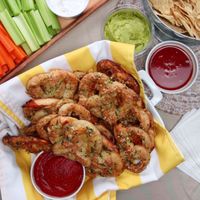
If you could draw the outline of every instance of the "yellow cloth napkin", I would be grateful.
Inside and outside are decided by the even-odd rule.
[[[27,82],[33,75],[56,68],[63,69],[70,71],[79,70],[83,71],[94,70],[97,62],[102,59],[110,59],[119,63],[138,80],[141,88],[141,95],[144,100],[144,91],[142,83],[139,77],[133,61],[134,55],[134,46],[127,44],[118,43],[106,41],[99,41],[69,53],[60,56],[41,64],[1,85],[0,86],[0,110],[10,118],[19,128],[30,123],[24,118],[21,106],[31,98],[26,93],[25,87]],[[113,200],[116,198],[115,192],[105,193],[108,191],[114,191],[122,189],[126,189],[159,179],[163,175],[183,161],[183,156],[177,148],[167,130],[157,122],[156,124],[156,131],[157,135],[155,140],[156,144],[156,148],[151,152],[151,160],[146,170],[139,174],[135,174],[129,171],[125,170],[121,176],[117,177],[107,178],[99,177],[94,179],[90,179],[86,181],[82,189],[75,198],[78,200],[93,200],[98,198],[102,200],[111,198]],[[12,191],[15,200],[41,200],[42,198],[34,189],[32,186],[29,173],[31,164],[31,155],[23,151],[16,151],[14,152],[0,143],[0,147],[7,158],[8,165],[11,165],[9,179],[13,179],[12,188],[8,185],[3,185],[3,200],[14,200],[6,194]],[[13,178],[12,174],[17,174],[18,180]],[[18,198],[18,193],[20,193],[20,198]],[[15,189],[16,186],[18,190]]]

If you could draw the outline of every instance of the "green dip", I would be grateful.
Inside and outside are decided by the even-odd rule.
[[[126,43],[133,44],[135,45],[135,49],[136,53],[140,52],[146,47],[149,42],[151,38],[151,33],[150,29],[149,24],[146,17],[140,12],[139,11],[127,8],[125,8],[120,10],[113,13],[108,17],[104,27],[104,35],[105,39],[113,41]]]

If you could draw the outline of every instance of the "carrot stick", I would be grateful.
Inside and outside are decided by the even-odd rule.
[[[10,37],[9,35],[3,26],[1,22],[0,25],[0,30],[5,34],[3,35],[8,35]]]
[[[25,53],[20,47],[16,46],[12,40],[9,35],[6,31],[0,23],[0,41],[9,53],[11,53],[11,55],[14,61],[17,57],[17,59],[23,61],[25,59],[26,55]]]
[[[6,62],[2,54],[1,53],[0,51],[0,67],[6,64]]]
[[[12,53],[10,55],[13,60],[17,59],[16,55]]]
[[[16,57],[18,60],[23,61],[27,56],[25,52],[23,51],[21,47],[19,47],[15,46],[14,49],[13,53]]]
[[[0,29],[0,41],[8,52],[11,53],[13,50],[14,52],[14,45],[10,39],[9,40],[8,36],[4,35],[2,31]]]
[[[3,68],[2,70],[2,65],[0,68],[0,78],[3,77],[4,73]]]
[[[4,76],[9,70],[9,69],[7,65],[4,65],[0,68],[2,68],[3,74]]]
[[[9,69],[11,70],[11,69],[15,68],[15,64],[11,57],[2,44],[0,42],[0,53],[4,59],[6,63],[7,64]]]
[[[1,78],[8,72],[8,68],[7,65],[2,65],[0,68],[0,78]]]

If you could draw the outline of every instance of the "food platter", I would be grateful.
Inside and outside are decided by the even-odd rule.
[[[143,4],[147,14],[151,19],[155,25],[157,29],[157,35],[160,40],[175,40],[186,43],[186,44],[191,45],[195,45],[200,44],[200,39],[195,38],[188,35],[182,34],[180,33],[178,28],[174,28],[170,23],[165,20],[161,19],[156,13],[152,6],[151,5],[149,0],[143,0]]]
[[[15,75],[21,70],[26,67],[29,63],[35,59],[44,52],[55,43],[63,37],[71,30],[84,20],[90,15],[103,5],[109,1],[107,0],[91,0],[88,5],[85,11],[80,15],[75,18],[68,18],[58,17],[58,21],[59,21],[61,27],[61,31],[56,35],[47,43],[45,45],[41,46],[41,48],[29,56],[21,63],[2,78],[0,80],[0,84],[8,80]]]

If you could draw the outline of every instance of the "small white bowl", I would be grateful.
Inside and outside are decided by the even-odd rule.
[[[79,187],[73,194],[63,197],[57,197],[49,195],[43,192],[38,186],[35,181],[34,176],[33,170],[34,168],[35,163],[39,156],[43,153],[45,152],[42,152],[38,154],[35,158],[32,163],[30,172],[31,180],[32,183],[37,192],[44,197],[48,199],[57,200],[67,200],[75,196],[81,189],[82,188],[85,181],[85,167],[83,166],[82,165],[83,169],[83,178],[81,183]]]
[[[151,58],[154,53],[155,52],[162,47],[170,46],[177,47],[184,50],[192,60],[193,66],[193,72],[191,77],[187,84],[180,88],[175,90],[170,90],[159,87],[156,83],[155,81],[155,83],[161,92],[171,94],[176,94],[184,92],[190,88],[193,85],[197,78],[199,70],[198,67],[198,61],[196,56],[192,50],[191,48],[190,48],[186,45],[180,42],[174,41],[165,41],[158,44],[153,48],[152,49],[148,55],[145,64],[145,69],[146,71],[150,76],[149,71],[149,63]]]
[[[51,11],[57,15],[61,17],[68,18],[76,17],[77,16],[81,14],[87,7],[89,2],[89,0],[46,0],[48,6]]]

